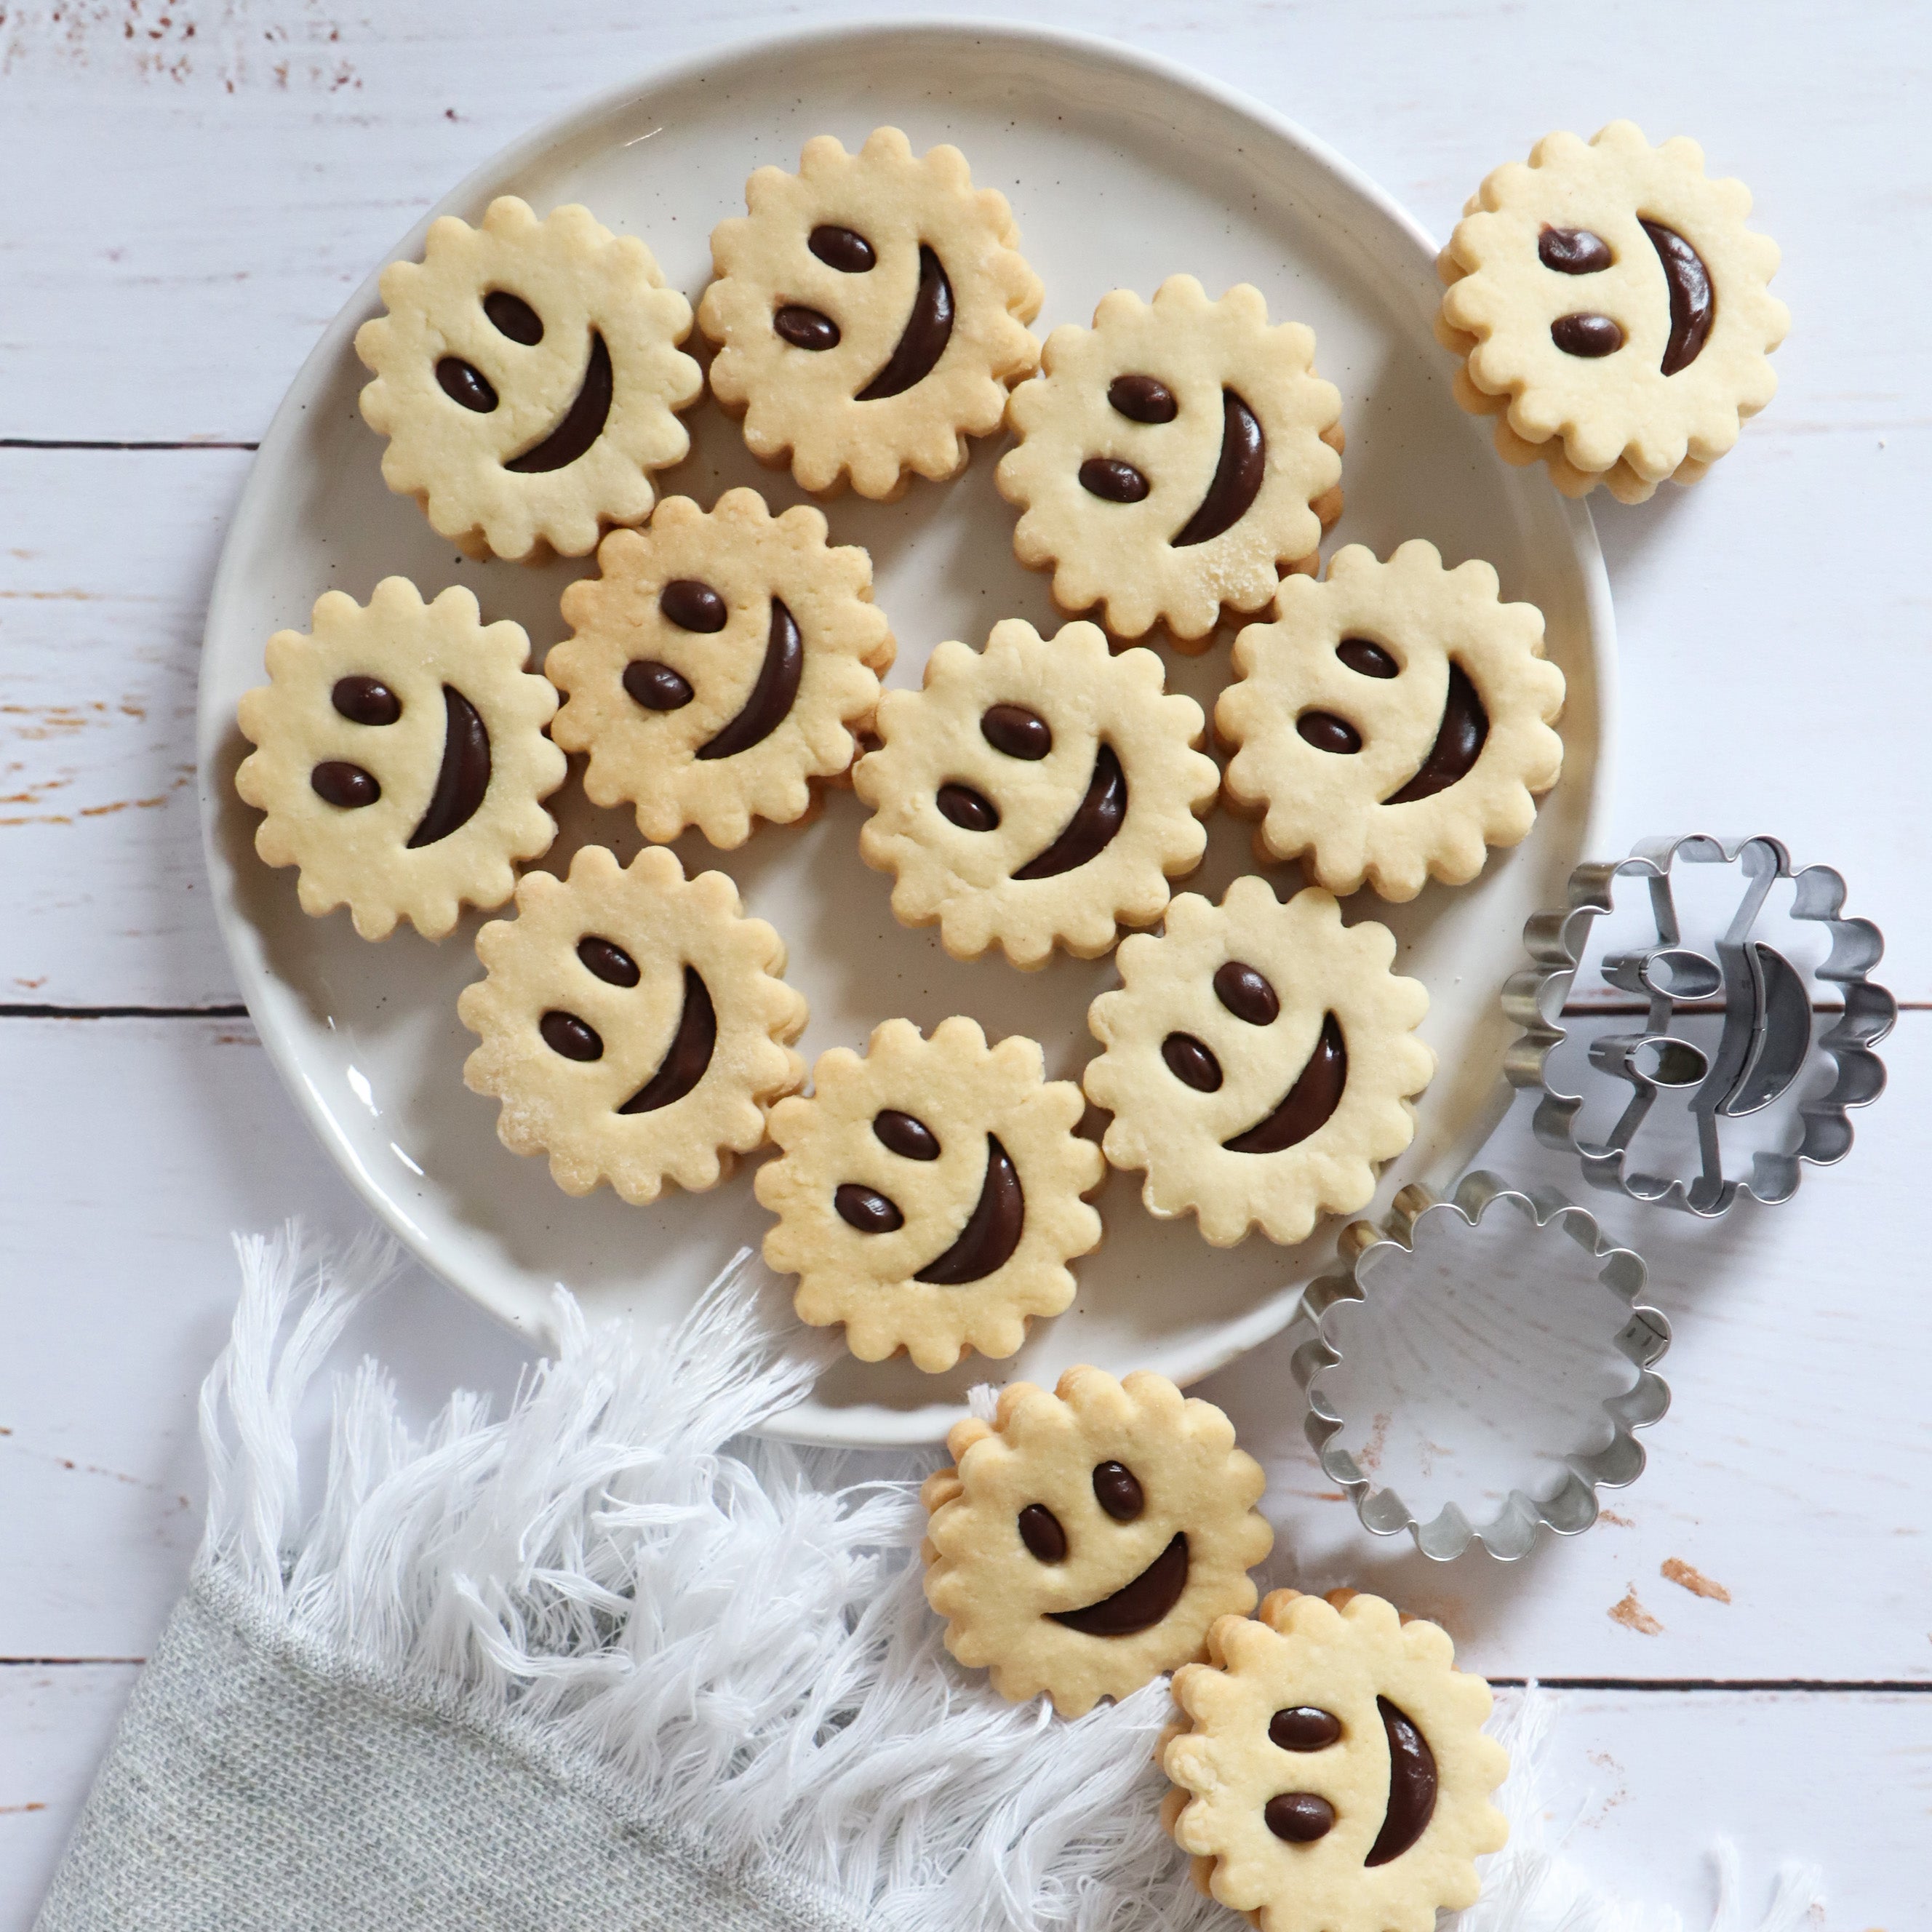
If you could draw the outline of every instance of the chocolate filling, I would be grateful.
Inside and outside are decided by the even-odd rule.
[[[1291,1844],[1306,1844],[1318,1841],[1331,1831],[1336,1817],[1331,1803],[1314,1792],[1294,1792],[1280,1794],[1270,1798],[1264,1808],[1264,1821],[1274,1836]]]
[[[785,304],[777,310],[773,318],[773,329],[785,342],[800,350],[815,352],[826,351],[836,347],[842,338],[838,323],[821,312],[800,304]]]
[[[1302,1754],[1324,1749],[1339,1741],[1342,1730],[1341,1721],[1333,1714],[1318,1707],[1300,1706],[1277,1710],[1270,1720],[1268,1732],[1270,1742],[1281,1750]]]
[[[1178,404],[1170,388],[1156,378],[1142,374],[1125,374],[1112,380],[1107,392],[1108,403],[1117,412],[1142,424],[1159,424],[1172,422],[1178,415]]]
[[[615,393],[614,374],[610,352],[600,332],[591,330],[590,352],[584,381],[568,410],[554,430],[537,445],[504,464],[505,469],[519,474],[546,473],[563,469],[581,458],[602,434]]]
[[[931,248],[922,244],[920,250],[920,279],[905,326],[888,362],[854,399],[862,401],[886,399],[903,393],[924,379],[938,362],[950,340],[954,320],[953,294],[940,259]]]
[[[1149,494],[1150,486],[1147,478],[1136,467],[1121,459],[1095,457],[1083,461],[1078,472],[1078,479],[1087,492],[1110,502],[1130,503],[1142,501]]]
[[[854,274],[869,272],[876,264],[876,254],[869,242],[856,231],[836,224],[820,224],[812,231],[807,243],[811,253],[820,260],[842,273]]]
[[[1625,339],[1622,327],[1610,316],[1599,313],[1580,312],[1559,316],[1551,326],[1550,334],[1556,346],[1567,354],[1585,358],[1599,358],[1620,350]]]
[[[332,705],[344,719],[369,727],[384,727],[395,723],[401,716],[401,702],[388,687],[372,676],[352,674],[338,680],[332,688]]]
[[[1538,240],[1538,256],[1543,265],[1557,272],[1572,275],[1598,273],[1610,266],[1613,259],[1610,246],[1602,238],[1589,230],[1544,226]]]
[[[1056,1564],[1065,1559],[1068,1546],[1064,1528],[1051,1510],[1042,1504],[1030,1504],[1020,1511],[1016,1521],[1022,1540],[1030,1553],[1042,1563]]]
[[[724,598],[713,586],[700,580],[682,578],[668,582],[658,597],[658,608],[668,620],[682,630],[701,634],[714,634],[724,629],[730,616]]]
[[[1228,961],[1216,969],[1211,983],[1218,1000],[1227,1011],[1248,1024],[1258,1027],[1271,1024],[1280,1013],[1279,997],[1269,980],[1256,968],[1244,962]]]
[[[1038,880],[1070,872],[1091,861],[1113,840],[1124,820],[1128,806],[1128,788],[1123,770],[1112,748],[1103,743],[1099,748],[1088,791],[1069,823],[1047,848],[1011,875],[1018,881]]]
[[[854,1182],[838,1184],[834,1192],[834,1207],[842,1220],[859,1232],[868,1235],[892,1232],[904,1226],[904,1214],[890,1199],[877,1191]]]
[[[732,756],[753,748],[771,734],[790,713],[796,699],[803,668],[804,650],[800,629],[784,602],[772,598],[767,644],[758,678],[745,706],[694,754],[699,760],[711,760]]]
[[[547,1010],[538,1022],[540,1036],[553,1052],[567,1059],[580,1063],[595,1062],[602,1056],[604,1044],[596,1030],[578,1016],[561,1010]]]
[[[1430,1823],[1436,1801],[1438,1783],[1436,1767],[1430,1748],[1411,1719],[1385,1697],[1378,1696],[1377,1702],[1387,1735],[1390,1762],[1390,1782],[1388,1807],[1382,1826],[1364,1863],[1370,1868],[1390,1863],[1412,1847]]]
[[[1194,1090],[1207,1093],[1217,1091],[1223,1083],[1223,1071],[1211,1049],[1195,1036],[1177,1031],[1166,1036],[1160,1049],[1164,1062],[1174,1077]]]
[[[1030,710],[1016,704],[1005,703],[991,706],[981,719],[981,734],[988,743],[1005,754],[1022,760],[1035,761],[1045,758],[1051,752],[1053,741],[1052,730],[1046,720]]]
[[[435,365],[436,378],[446,394],[463,407],[477,413],[490,413],[498,406],[499,399],[496,392],[482,372],[466,361],[451,356],[441,358]]]
[[[1111,1460],[1097,1465],[1092,1472],[1092,1488],[1099,1505],[1113,1521],[1124,1522],[1137,1520],[1144,1510],[1144,1495],[1139,1481],[1124,1465]]]
[[[361,766],[345,760],[326,760],[315,765],[310,774],[311,790],[326,802],[343,809],[357,809],[375,804],[381,796],[381,786],[374,776]]]
[[[1175,1535],[1153,1563],[1123,1588],[1098,1603],[1072,1611],[1049,1613],[1051,1620],[1085,1635],[1106,1637],[1130,1636],[1155,1625],[1170,1613],[1185,1590],[1189,1575],[1188,1541],[1184,1532]]]
[[[1268,1116],[1249,1130],[1222,1143],[1227,1151],[1265,1155],[1279,1152],[1307,1139],[1324,1126],[1340,1102],[1347,1082],[1347,1060],[1345,1042],[1336,1017],[1332,1011],[1325,1014],[1320,1036],[1306,1064],[1285,1097]]]
[[[1400,667],[1393,655],[1383,646],[1365,638],[1349,637],[1336,646],[1336,656],[1346,667],[1358,674],[1380,680],[1392,679],[1400,674]]]
[[[1706,265],[1694,248],[1679,233],[1658,223],[1640,218],[1642,226],[1655,247],[1669,288],[1671,328],[1660,367],[1666,377],[1694,363],[1702,350],[1714,318],[1714,296]]]
[[[1474,765],[1486,741],[1490,722],[1473,684],[1460,665],[1450,662],[1443,716],[1436,739],[1420,769],[1403,786],[1382,802],[1387,805],[1400,805],[1425,799],[1449,788],[1465,776]]]
[[[1316,710],[1303,713],[1296,721],[1297,734],[1312,748],[1325,753],[1340,755],[1353,754],[1360,752],[1363,742],[1360,732],[1347,721],[1332,712]]]
[[[695,694],[689,682],[673,668],[656,659],[638,659],[628,664],[621,680],[625,692],[643,708],[656,712],[668,712],[683,708],[692,701]]]
[[[633,957],[614,942],[596,935],[588,935],[580,940],[575,950],[580,963],[596,976],[609,984],[626,988],[636,987],[641,980],[640,970]]]
[[[694,1088],[706,1071],[716,1046],[717,1028],[715,1010],[706,985],[694,967],[687,964],[683,970],[684,999],[677,1030],[656,1075],[616,1111],[628,1115],[658,1111],[683,1098]]]
[[[907,1112],[889,1108],[875,1114],[872,1124],[874,1135],[887,1149],[907,1159],[926,1162],[938,1159],[941,1150],[938,1138],[923,1121]]]
[[[959,1286],[982,1279],[1003,1267],[1016,1250],[1024,1227],[1024,1202],[1021,1184],[1010,1156],[996,1136],[988,1134],[986,1172],[980,1194],[963,1229],[952,1246],[914,1276],[918,1281],[932,1285]]]
[[[1265,474],[1265,440],[1259,422],[1244,400],[1232,389],[1223,389],[1223,439],[1216,472],[1206,494],[1189,522],[1172,540],[1174,547],[1188,547],[1205,542],[1225,532],[1245,515],[1259,491]]]
[[[940,786],[935,796],[935,804],[942,816],[961,829],[975,832],[986,832],[998,829],[1001,816],[993,802],[972,788],[953,782]]]
[[[542,320],[535,309],[523,298],[506,290],[496,290],[484,296],[482,304],[484,313],[494,326],[506,338],[524,346],[534,346],[542,340],[544,331]]]
[[[452,834],[468,822],[482,804],[492,773],[490,740],[484,722],[469,700],[451,686],[442,686],[446,716],[445,745],[436,786],[428,808],[406,844],[411,850],[429,846]]]

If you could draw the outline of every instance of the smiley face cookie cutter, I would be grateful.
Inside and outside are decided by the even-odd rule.
[[[1885,1086],[1884,1067],[1872,1050],[1896,1020],[1895,997],[1868,978],[1883,953],[1883,936],[1869,920],[1842,916],[1846,887],[1838,872],[1819,865],[1796,869],[1786,847],[1768,836],[1731,841],[1694,835],[1640,842],[1628,860],[1582,865],[1570,875],[1564,908],[1532,917],[1524,934],[1533,964],[1513,975],[1503,992],[1504,1012],[1525,1029],[1505,1061],[1512,1084],[1543,1090],[1532,1125],[1544,1144],[1576,1152],[1592,1184],[1712,1219],[1725,1214],[1741,1193],[1768,1204],[1795,1193],[1804,1164],[1832,1165],[1845,1156],[1854,1138],[1848,1110],[1875,1100]],[[1567,993],[1583,962],[1592,925],[1612,910],[1618,878],[1641,880],[1647,887],[1656,943],[1606,956],[1600,968],[1609,984],[1646,1001],[1642,1029],[1599,1036],[1589,1046],[1590,1066],[1633,1090],[1628,1103],[1601,1139],[1583,1138],[1576,1125],[1590,1095],[1563,1090],[1552,1060],[1568,1030],[1547,1012],[1552,991]],[[1753,932],[1774,884],[1793,881],[1790,918],[1822,927],[1829,948],[1814,977],[1842,989],[1844,1007],[1834,1020],[1814,1010],[1803,974],[1784,954]],[[1738,866],[1743,881],[1735,910],[1708,952],[1687,945],[1672,881],[1678,862]],[[1640,1129],[1665,1091],[1682,1096],[1696,1130],[1699,1170],[1694,1176],[1652,1172],[1634,1163],[1631,1150]],[[1761,1114],[1795,1091],[1799,1102],[1785,1137],[1795,1144],[1754,1149],[1748,1175],[1726,1173],[1724,1125]],[[1720,1014],[1722,1030],[1714,1051],[1684,1035],[1684,1014]],[[1797,1085],[1821,1052],[1836,1069],[1828,1090],[1806,1096]]]
[[[1528,1554],[1542,1527],[1568,1536],[1589,1528],[1598,1515],[1598,1490],[1627,1486],[1642,1472],[1646,1454],[1633,1432],[1659,1420],[1669,1408],[1670,1390],[1654,1369],[1669,1348],[1671,1328],[1662,1312],[1642,1300],[1647,1270],[1639,1255],[1606,1239],[1593,1216],[1553,1190],[1518,1191],[1486,1171],[1468,1174],[1448,1200],[1414,1185],[1399,1192],[1382,1233],[1367,1220],[1351,1222],[1338,1240],[1344,1267],[1310,1284],[1302,1310],[1316,1330],[1294,1353],[1291,1370],[1306,1396],[1306,1434],[1325,1474],[1348,1495],[1365,1528],[1380,1537],[1408,1532],[1421,1553],[1438,1562],[1457,1558],[1474,1541],[1498,1560],[1513,1561]],[[1514,1242],[1528,1252],[1562,1235],[1596,1263],[1596,1280],[1622,1304],[1621,1326],[1604,1341],[1636,1370],[1631,1387],[1594,1405],[1612,1424],[1611,1442],[1599,1450],[1556,1450],[1565,1474],[1547,1496],[1514,1486],[1490,1520],[1475,1524],[1461,1504],[1451,1500],[1424,1522],[1392,1487],[1379,1487],[1354,1454],[1337,1441],[1346,1420],[1323,1386],[1324,1378],[1344,1360],[1335,1312],[1346,1304],[1364,1304],[1373,1291],[1371,1276],[1396,1256],[1415,1254],[1420,1232],[1456,1242],[1474,1230],[1496,1204],[1522,1220]],[[1477,1346],[1494,1353],[1506,1337],[1478,1338]],[[1579,1410],[1580,1427],[1593,1418]]]

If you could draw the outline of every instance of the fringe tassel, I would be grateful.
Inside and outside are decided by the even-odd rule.
[[[244,1286],[229,1344],[204,1384],[200,1412],[211,1489],[202,1570],[281,1638],[479,1721],[540,1739],[546,1757],[624,1796],[712,1868],[760,1886],[778,1871],[886,1932],[1186,1932],[1227,1924],[1223,1909],[1196,1894],[1156,1816],[1165,1784],[1150,1756],[1172,1709],[1163,1682],[1072,1723],[1001,1702],[946,1658],[920,1586],[922,1518],[914,1481],[854,1481],[841,1453],[739,1438],[808,1392],[827,1355],[824,1336],[774,1331],[760,1308],[760,1265],[741,1252],[679,1327],[643,1349],[617,1328],[592,1328],[560,1289],[556,1357],[530,1371],[500,1422],[480,1398],[459,1392],[419,1442],[399,1421],[392,1383],[372,1360],[338,1381],[322,1502],[302,1518],[293,1418],[304,1392],[358,1306],[398,1271],[394,1244],[368,1238],[334,1261],[313,1252],[292,1223],[277,1238],[237,1240]],[[1606,1900],[1562,1859],[1544,1820],[1551,1703],[1532,1687],[1502,1723],[1516,1766],[1503,1796],[1513,1833],[1460,1932],[1681,1932],[1680,1922]],[[1816,1897],[1816,1874],[1788,1868],[1758,1932],[1797,1932]],[[1733,1853],[1718,1852],[1721,1903],[1712,1932],[1744,1932]]]

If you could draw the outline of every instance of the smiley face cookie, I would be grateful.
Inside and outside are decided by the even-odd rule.
[[[1270,327],[1264,297],[1244,284],[1211,304],[1193,278],[1179,274],[1163,283],[1150,305],[1127,290],[1102,298],[1090,331],[1067,325],[1052,332],[1042,355],[1043,376],[1015,391],[1007,413],[1019,445],[1001,458],[996,476],[1001,493],[1023,512],[1015,534],[1016,554],[1028,567],[1052,570],[1054,602],[1071,613],[1100,606],[1107,628],[1120,637],[1141,637],[1160,619],[1182,644],[1207,638],[1226,605],[1241,612],[1261,609],[1274,594],[1282,568],[1310,567],[1324,525],[1340,512],[1340,393],[1312,374],[1313,334],[1299,323]]]
[[[1018,1349],[1030,1317],[1058,1315],[1071,1302],[1076,1284],[1067,1262],[1099,1244],[1100,1216],[1080,1198],[1099,1185],[1105,1168],[1098,1148],[1074,1133],[1084,1104],[1074,1083],[1046,1081],[1040,1046],[1014,1036],[989,1048],[977,1024],[958,1016],[941,1022],[928,1042],[909,1020],[892,1019],[876,1028],[865,1057],[835,1048],[816,1063],[812,1096],[782,1100],[771,1114],[770,1136],[783,1156],[760,1168],[758,1198],[780,1217],[763,1244],[767,1264],[800,1277],[795,1304],[801,1319],[820,1326],[842,1322],[854,1354],[873,1362],[904,1348],[918,1368],[934,1373],[951,1367],[972,1349],[997,1359]]]
[[[1158,656],[1144,648],[1112,656],[1098,626],[1072,622],[1047,640],[1021,620],[995,625],[983,654],[955,640],[940,644],[928,662],[922,692],[889,691],[880,700],[876,728],[883,744],[855,767],[854,789],[876,814],[861,830],[860,854],[868,866],[897,874],[891,902],[896,918],[912,926],[940,923],[943,944],[954,958],[974,958],[997,943],[1013,964],[1028,970],[1044,965],[1057,943],[1078,957],[1095,958],[1114,944],[1120,925],[1148,926],[1162,916],[1174,878],[1195,869],[1205,849],[1204,818],[1218,790],[1218,768],[1202,751],[1204,716],[1192,698],[1166,692]]]
[[[607,848],[586,847],[574,858],[566,882],[544,872],[527,874],[517,889],[518,916],[483,926],[476,944],[488,976],[464,988],[458,1004],[463,1024],[482,1036],[463,1070],[470,1090],[501,1100],[498,1136],[515,1154],[548,1153],[550,1175],[566,1193],[584,1196],[604,1180],[633,1204],[655,1201],[667,1180],[692,1192],[709,1189],[729,1172],[734,1157],[763,1143],[770,1102],[802,1084],[805,1062],[790,1046],[807,1022],[806,1000],[782,981],[785,947],[770,925],[743,916],[735,884],[717,872],[686,880],[674,854],[649,846],[626,868]]]
[[[1500,602],[1494,568],[1474,560],[1447,572],[1432,544],[1412,540],[1383,564],[1361,545],[1339,551],[1323,581],[1300,576],[1282,584],[1275,621],[1244,628],[1232,650],[1237,680],[1216,700],[1216,733],[1237,750],[1225,778],[1232,808],[1261,820],[1256,838],[1262,853],[1276,860],[1302,858],[1313,880],[1332,892],[1352,893],[1366,880],[1384,899],[1412,899],[1428,877],[1462,884],[1480,872],[1488,847],[1515,844],[1534,824],[1537,797],[1555,784],[1562,767],[1562,743],[1552,727],[1564,699],[1564,676],[1543,655],[1544,619],[1533,604]]]
[[[1740,182],[1706,177],[1699,146],[1680,137],[1652,149],[1632,123],[1614,122],[1587,145],[1574,134],[1553,134],[1537,144],[1528,160],[1494,170],[1466,210],[1438,266],[1446,281],[1438,333],[1466,362],[1456,394],[1465,409],[1498,415],[1498,448],[1512,462],[1546,458],[1559,488],[1575,496],[1604,481],[1622,500],[1642,500],[1666,478],[1692,480],[1736,442],[1741,422],[1769,402],[1776,381],[1767,358],[1788,328],[1788,310],[1767,291],[1780,257],[1775,244],[1744,227],[1752,198]]]
[[[673,412],[690,406],[703,388],[699,365],[676,346],[688,335],[692,314],[684,296],[667,287],[650,251],[636,237],[614,237],[579,205],[560,206],[541,222],[523,200],[506,196],[492,201],[478,228],[448,216],[430,225],[424,261],[392,262],[380,278],[387,314],[362,324],[355,337],[357,354],[376,376],[361,392],[361,411],[370,427],[389,439],[382,472],[392,490],[416,496],[435,530],[470,555],[539,561],[549,549],[571,557],[589,554],[609,524],[642,522],[654,502],[650,472],[682,460],[690,439]]]
[[[240,732],[257,748],[240,764],[235,784],[242,800],[266,813],[254,843],[266,864],[298,866],[298,895],[304,910],[318,917],[346,903],[360,936],[380,940],[404,919],[431,940],[450,932],[464,904],[494,908],[511,896],[517,863],[542,856],[555,838],[555,823],[539,802],[564,782],[565,758],[544,734],[556,700],[545,680],[528,670],[529,639],[515,622],[481,623],[476,599],[467,589],[450,587],[427,605],[413,584],[394,576],[378,584],[366,608],[341,592],[326,592],[313,606],[311,632],[278,632],[266,646],[270,684],[245,693],[237,710]]]
[[[1414,1134],[1411,1100],[1432,1078],[1436,1055],[1413,1034],[1428,1010],[1421,983],[1390,973],[1396,941],[1385,927],[1366,920],[1346,928],[1333,896],[1309,887],[1283,905],[1259,876],[1237,879],[1218,908],[1194,893],[1175,897],[1161,936],[1137,935],[1123,942],[1117,957],[1124,986],[1094,1000],[1088,1024],[1106,1051],[1088,1065],[1082,1084],[1090,1102],[1114,1113],[1102,1147],[1114,1167],[1146,1170],[1142,1201],[1156,1219],[1193,1212],[1210,1244],[1232,1246],[1258,1224],[1271,1240],[1288,1246],[1306,1239],[1319,1214],[1356,1212],[1372,1198],[1377,1166],[1406,1149]]]
[[[1264,1484],[1260,1466],[1234,1445],[1234,1430],[1222,1412],[1148,1371],[1115,1379],[1095,1367],[1067,1370],[1053,1393],[1021,1382],[1002,1392],[994,1422],[962,1421],[947,1437],[956,1466],[928,1478],[921,1496],[930,1514],[925,1589],[932,1607],[948,1621],[944,1642],[959,1663],[988,1669],[994,1689],[1015,1702],[1046,1693],[1061,1716],[1078,1717],[1103,1697],[1122,1699],[1157,1675],[1204,1655],[1206,1634],[1216,1618],[1245,1616],[1258,1594],[1247,1573],[1268,1554],[1274,1532],[1254,1508]]]
[[[762,462],[790,469],[802,488],[825,493],[850,483],[862,496],[886,500],[902,494],[913,472],[938,481],[956,476],[968,460],[967,436],[991,434],[1001,425],[1008,387],[1038,366],[1039,344],[1024,326],[1039,312],[1042,285],[1017,250],[1019,234],[1002,194],[973,188],[965,158],[948,145],[916,158],[900,130],[880,128],[852,155],[829,135],[806,142],[798,174],[760,168],[746,184],[747,216],[722,222],[711,238],[716,277],[700,303],[699,323],[719,351],[711,368],[712,391],[728,412],[742,416],[746,445]]]
[[[802,818],[813,802],[813,782],[844,773],[855,754],[854,730],[868,728],[895,646],[885,618],[872,602],[870,560],[862,549],[827,546],[826,519],[816,508],[796,506],[774,519],[756,491],[728,490],[708,514],[687,498],[667,499],[644,531],[616,530],[599,547],[599,577],[576,581],[563,592],[562,612],[575,634],[550,650],[544,669],[567,698],[552,732],[565,750],[590,753],[584,788],[600,806],[632,803],[645,837],[667,842],[693,825],[716,847],[734,848],[748,838],[755,818],[786,824]]]
[[[1454,1669],[1451,1640],[1436,1624],[1402,1617],[1381,1598],[1338,1590],[1325,1600],[1283,1589],[1270,1594],[1256,1618],[1224,1617],[1210,1632],[1210,1660],[1176,1672],[1173,1695],[1189,1721],[1163,1744],[1161,1762],[1173,1783],[1162,1820],[1194,1863],[1200,1888],[1253,1920],[1262,1932],[1434,1932],[1438,1910],[1459,1910],[1475,1903],[1481,1886],[1473,1858],[1502,1848],[1508,1823],[1488,1798],[1509,1771],[1507,1753],[1480,1730],[1492,1708],[1488,1684]]]

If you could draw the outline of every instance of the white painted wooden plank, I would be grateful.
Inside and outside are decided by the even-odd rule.
[[[137,1672],[136,1665],[124,1664],[0,1666],[0,1932],[28,1932]]]
[[[1509,1568],[1474,1554],[1445,1568],[1366,1534],[1320,1478],[1300,1436],[1300,1406],[1282,1338],[1204,1384],[1268,1465],[1282,1542],[1275,1580],[1370,1586],[1444,1621],[1475,1667],[1501,1676],[1922,1680],[1932,1674],[1922,1600],[1927,1531],[1932,1527],[1932,1444],[1918,1382],[1932,1337],[1915,1234],[1898,1222],[1895,1203],[1917,1186],[1918,1121],[1932,1103],[1932,1018],[1910,1014],[1890,1052],[1893,1090],[1862,1120],[1856,1154],[1839,1170],[1814,1174],[1785,1209],[1737,1214],[1714,1228],[1593,1196],[1608,1225],[1651,1258],[1655,1297],[1678,1330],[1665,1368],[1676,1402],[1649,1438],[1652,1468],[1597,1528]],[[9,1256],[0,1307],[10,1346],[0,1362],[0,1466],[12,1534],[0,1543],[0,1655],[142,1655],[178,1588],[196,1537],[200,1475],[192,1426],[194,1390],[223,1336],[235,1288],[226,1230],[270,1226],[296,1208],[337,1230],[358,1225],[358,1212],[289,1106],[244,1022],[0,1021],[0,1250]],[[524,1356],[512,1338],[454,1295],[418,1280],[400,1289],[353,1342],[395,1362],[421,1416],[458,1382],[506,1391]],[[1576,1182],[1574,1168],[1530,1146],[1519,1114],[1489,1157],[1519,1177]],[[1674,1561],[1723,1586],[1731,1601],[1696,1596],[1660,1573]],[[1847,1259],[1846,1229],[1868,1231],[1870,1250]],[[1858,1614],[1841,1613],[1848,1577],[1857,1578]]]
[[[1680,1910],[1693,1926],[1708,1922],[1714,1901],[1712,1847],[1721,1838],[1737,1845],[1746,1883],[1747,1924],[1762,1910],[1777,1865],[1789,1857],[1820,1866],[1832,1926],[1904,1928],[1919,1922],[1925,1836],[1932,1810],[1932,1752],[1925,1697],[1895,1694],[1557,1691],[1548,1789],[1558,1824],[1576,1814],[1567,1853],[1611,1896]],[[131,1666],[0,1668],[0,1932],[27,1932],[131,1684]]]

